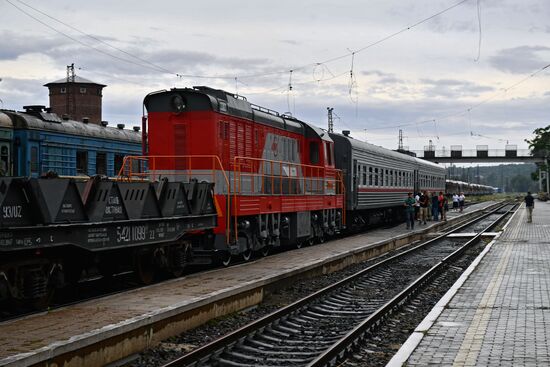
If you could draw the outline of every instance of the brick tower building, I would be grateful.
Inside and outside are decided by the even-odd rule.
[[[67,78],[45,84],[44,86],[49,88],[50,106],[52,112],[61,116],[65,115],[72,120],[83,121],[86,117],[90,123],[100,124],[102,120],[102,90],[106,85],[96,83],[78,76],[74,75],[74,64],[67,66]]]

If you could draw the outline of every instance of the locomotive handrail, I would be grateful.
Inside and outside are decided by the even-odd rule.
[[[205,160],[210,163],[210,168],[205,168],[211,171],[211,182],[217,183],[217,167],[221,172],[227,189],[225,193],[226,199],[226,216],[225,220],[226,234],[226,243],[230,244],[231,232],[230,209],[231,189],[230,182],[226,171],[218,155],[150,155],[148,156],[125,156],[123,160],[122,166],[118,174],[119,180],[132,180],[136,179],[141,180],[155,180],[158,174],[159,178],[162,176],[179,175],[187,176],[193,179],[193,160]],[[159,174],[157,172],[162,165],[158,162],[164,160],[173,160],[173,169],[165,170]],[[195,168],[197,171],[206,169],[203,167]],[[137,167],[134,166],[133,162],[138,162]],[[223,188],[219,191],[223,194]],[[166,171],[173,171],[172,173]],[[137,168],[136,172],[133,171]]]
[[[342,196],[342,223],[345,224],[345,187],[343,180],[342,171],[334,168],[297,163],[285,161],[279,161],[268,159],[237,156],[234,157],[233,172],[233,194],[234,216],[234,230],[236,234],[238,230],[237,215],[238,211],[237,202],[237,194],[243,194],[242,181],[242,177],[251,177],[249,194],[278,195],[327,195]],[[258,193],[255,186],[255,178],[260,178],[261,183]],[[243,166],[247,166],[250,170],[243,173],[241,169]],[[297,190],[292,183],[302,184],[302,189],[299,185]],[[264,172],[264,167],[269,168],[269,173]],[[287,179],[287,183],[285,186],[282,180]],[[278,168],[278,174],[276,174],[274,168]],[[308,194],[308,182],[311,190]],[[267,183],[270,184],[268,190],[266,190]],[[298,177],[300,171],[303,177]],[[287,169],[286,175],[284,174],[285,168]],[[277,187],[279,192],[274,192]],[[288,189],[285,194],[284,188]],[[259,163],[254,166],[254,162]],[[294,175],[292,168],[295,169]],[[330,192],[326,193],[329,188]]]

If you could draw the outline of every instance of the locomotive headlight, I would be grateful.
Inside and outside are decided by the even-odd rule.
[[[180,95],[176,95],[171,99],[172,107],[178,112],[182,112],[185,108],[186,107],[183,99]]]

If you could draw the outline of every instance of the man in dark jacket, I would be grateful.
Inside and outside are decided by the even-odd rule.
[[[534,207],[534,198],[531,194],[531,192],[528,192],[527,195],[524,200],[525,200],[526,207],[528,216],[528,223],[532,223],[532,215]]]
[[[404,201],[405,213],[407,229],[414,229],[414,225],[415,221],[414,216],[414,208],[416,201],[414,197],[413,199],[413,195],[411,191],[408,195],[407,199]]]

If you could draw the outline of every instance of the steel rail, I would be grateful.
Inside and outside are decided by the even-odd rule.
[[[414,296],[431,280],[444,271],[447,266],[461,256],[465,251],[479,240],[485,232],[497,225],[506,216],[515,208],[512,207],[489,225],[489,226],[478,233],[458,249],[443,259],[422,275],[414,282],[389,301],[338,341],[317,358],[307,365],[307,367],[333,366],[340,360],[344,358],[346,353],[359,343],[366,333],[371,329],[382,322],[383,319],[392,314],[395,310],[409,299]]]
[[[242,327],[193,351],[163,365],[162,367],[175,367],[192,365],[195,363],[208,360],[212,356],[218,355],[225,349],[242,340],[255,331],[263,328],[276,320],[292,313],[306,305],[316,298],[319,298],[368,273],[379,267],[401,258],[412,252],[416,251],[442,239],[451,234],[469,226],[489,216],[505,207],[508,203],[502,203],[501,205],[480,216],[466,222],[436,237],[379,262],[316,292],[257,320]],[[471,240],[479,238],[487,229],[486,229]]]

